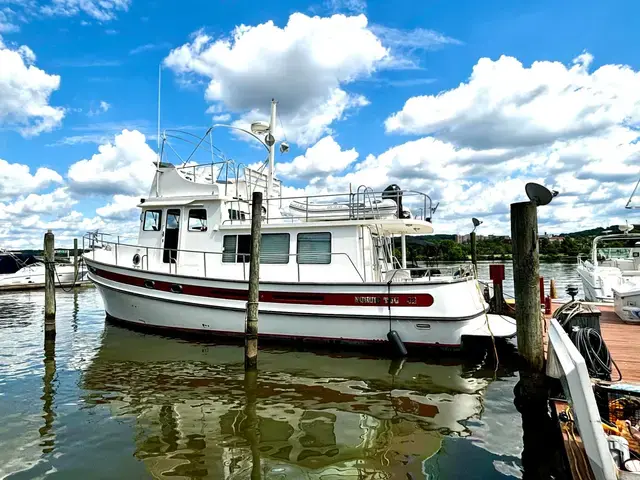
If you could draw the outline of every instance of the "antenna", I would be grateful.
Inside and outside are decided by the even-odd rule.
[[[158,94],[157,117],[157,141],[158,163],[158,167],[160,162],[160,126],[161,104],[161,78],[162,64],[160,62],[158,72]]]
[[[634,188],[625,206],[626,209],[629,209],[640,208],[639,206],[635,206],[631,205],[633,199],[640,183],[640,179],[639,179]]]
[[[546,205],[550,203],[554,197],[558,195],[558,191],[552,191],[543,186],[536,183],[530,182],[525,185],[525,191],[529,199],[538,206]]]

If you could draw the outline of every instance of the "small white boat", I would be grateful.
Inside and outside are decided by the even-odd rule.
[[[389,199],[375,200],[370,204],[348,202],[340,203],[304,203],[297,201],[293,201],[288,205],[292,216],[316,220],[349,220],[354,218],[368,219],[379,218],[388,219],[395,218],[398,210],[398,206],[395,201]]]
[[[581,278],[586,301],[614,303],[614,289],[623,284],[640,289],[640,234],[629,234],[633,227],[624,225],[619,227],[625,233],[619,234],[611,234],[599,236],[594,239],[590,258],[585,260],[578,256],[577,272]],[[625,247],[604,247],[604,242],[613,242],[624,243]]]
[[[36,263],[22,267],[16,273],[4,274],[0,274],[0,290],[9,290],[27,288],[34,288],[43,287],[45,283],[45,263]],[[75,272],[73,265],[68,265],[56,264],[56,286],[63,285],[70,285],[74,283]],[[79,277],[78,281],[82,280]]]

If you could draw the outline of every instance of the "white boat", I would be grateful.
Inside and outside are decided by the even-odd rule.
[[[228,161],[179,168],[159,161],[150,193],[139,205],[142,210],[138,244],[121,244],[93,238],[90,245],[96,247],[84,257],[91,278],[102,296],[108,316],[134,324],[176,330],[225,335],[244,335],[250,258],[251,193],[261,190],[265,197],[260,260],[260,337],[365,343],[386,342],[389,331],[395,331],[406,345],[460,347],[465,336],[514,337],[515,322],[508,318],[489,314],[477,280],[469,267],[457,267],[440,274],[406,268],[405,234],[432,234],[431,214],[434,210],[429,195],[393,189],[381,193],[362,187],[356,193],[289,198],[279,197],[280,182],[273,178],[275,143],[270,141],[268,174],[230,166]],[[322,206],[346,199],[350,211],[341,219],[314,218],[308,211],[322,211]],[[401,207],[401,198],[420,209],[423,215],[412,216]],[[311,206],[301,215],[291,216],[290,202]],[[379,209],[391,198],[396,204],[394,215],[382,214]],[[394,237],[401,237],[402,253],[400,260],[393,256]],[[207,172],[220,171],[221,179],[197,174],[198,167]],[[177,136],[165,134],[159,158],[164,159],[166,140]],[[213,126],[198,144],[213,152],[206,144]],[[271,112],[275,119],[275,102]]]
[[[6,274],[0,274],[0,290],[9,290],[27,288],[36,288],[43,287],[45,283],[45,264],[40,262],[33,264],[27,265],[21,268],[17,272]],[[73,265],[56,264],[56,285],[71,285],[74,283],[75,271]]]
[[[614,289],[623,284],[640,287],[640,234],[632,234],[628,232],[634,227],[623,225],[619,227],[624,233],[598,236],[594,239],[590,258],[585,260],[578,255],[578,262],[577,271],[582,281],[586,301],[614,303]],[[624,244],[624,247],[604,247],[605,242],[616,242]]]

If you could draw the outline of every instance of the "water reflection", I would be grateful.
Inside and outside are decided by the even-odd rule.
[[[154,478],[180,477],[185,478],[424,478],[424,462],[438,452],[446,436],[464,437],[471,434],[466,422],[483,412],[483,394],[490,381],[480,372],[455,364],[432,365],[421,362],[406,362],[397,375],[389,374],[391,361],[385,360],[314,354],[306,352],[260,351],[260,374],[246,378],[242,368],[242,347],[194,344],[153,335],[145,335],[112,325],[107,325],[97,354],[83,376],[82,383],[88,408],[102,408],[106,403],[114,416],[135,418],[135,456],[142,460]]]
[[[54,383],[56,372],[55,349],[55,335],[46,335],[44,345],[44,363],[43,386],[43,394],[41,398],[43,402],[43,414],[44,424],[39,430],[41,441],[42,453],[45,454],[51,453],[54,449],[55,437],[53,430],[53,425],[55,417],[54,407],[55,389]]]

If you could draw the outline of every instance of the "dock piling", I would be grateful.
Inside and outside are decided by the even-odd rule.
[[[45,336],[51,335],[55,335],[56,329],[55,319],[56,311],[55,286],[55,274],[54,251],[55,242],[54,235],[50,229],[44,236],[45,277]]]
[[[252,370],[257,368],[258,344],[258,316],[259,294],[259,277],[260,255],[261,233],[262,209],[262,192],[254,192],[252,199],[252,213],[251,236],[250,261],[249,286],[247,309],[247,318],[245,332],[245,355],[244,360],[245,370]]]
[[[555,279],[552,278],[550,281],[550,297],[551,299],[555,299],[558,298],[557,295],[556,283]]]
[[[539,278],[539,258],[537,212],[537,206],[532,202],[520,202],[511,204],[511,227],[513,258],[513,268],[516,314],[518,351],[528,370],[534,373],[543,373],[544,367],[543,333],[542,329]]]

